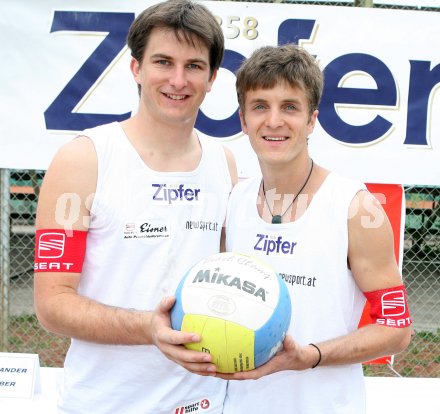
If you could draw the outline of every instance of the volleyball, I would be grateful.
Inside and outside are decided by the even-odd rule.
[[[268,361],[280,349],[290,323],[291,313],[290,296],[285,284],[272,268],[258,259],[246,255],[228,252],[215,254],[204,259],[192,267],[181,280],[176,290],[176,301],[171,311],[171,322],[173,329],[196,333],[201,336],[201,342],[184,345],[189,349],[211,353],[218,372],[230,373],[254,369]]]

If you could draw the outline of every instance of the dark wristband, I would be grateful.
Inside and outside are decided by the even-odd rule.
[[[320,363],[321,361],[322,355],[320,350],[318,346],[312,343],[308,344],[310,345],[317,349],[317,350],[319,354],[319,358],[318,361],[310,368],[312,369],[316,368]]]

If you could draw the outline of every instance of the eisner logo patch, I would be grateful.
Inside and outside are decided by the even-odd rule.
[[[125,224],[125,228],[123,234],[124,239],[138,239],[154,241],[155,240],[165,239],[170,237],[170,228],[169,224],[166,220],[153,218],[149,220],[138,222],[130,222]]]

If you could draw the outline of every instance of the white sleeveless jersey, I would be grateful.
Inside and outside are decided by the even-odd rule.
[[[365,300],[347,267],[348,239],[348,211],[350,203],[357,192],[366,188],[363,184],[343,178],[334,173],[330,173],[312,200],[304,214],[294,222],[279,224],[268,224],[260,218],[256,205],[261,177],[246,180],[236,185],[230,197],[227,219],[227,250],[254,255],[271,264],[284,280],[290,292],[292,305],[292,316],[288,334],[302,345],[328,340],[356,330],[361,316]],[[229,381],[227,396],[224,409],[225,414],[260,413],[311,414],[361,414],[365,412],[365,392],[361,364],[339,366],[319,367],[303,371],[283,371],[262,378],[256,381]],[[298,203],[304,203],[306,195],[299,195]]]
[[[91,210],[91,224],[87,239],[87,250],[78,293],[107,305],[142,310],[153,310],[163,297],[174,293],[179,281],[193,264],[209,255],[219,252],[220,236],[226,213],[227,200],[231,189],[231,179],[223,147],[210,139],[201,139],[202,157],[197,169],[190,172],[156,172],[147,167],[128,140],[119,123],[113,123],[85,131],[82,135],[90,137],[96,149],[98,162],[98,176],[96,193]],[[131,414],[222,413],[226,382],[216,378],[194,375],[169,360],[154,346],[124,346],[102,345],[73,339],[65,361],[65,381],[61,407],[62,413]]]

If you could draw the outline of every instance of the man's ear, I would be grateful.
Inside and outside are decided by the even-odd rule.
[[[212,86],[217,76],[218,70],[216,69],[214,69],[211,75],[211,77],[208,82],[207,92],[210,92],[212,88]]]
[[[239,116],[242,130],[246,135],[247,133],[247,127],[245,119],[245,116],[242,110],[240,108],[239,110]]]
[[[319,111],[318,110],[314,110],[309,119],[308,126],[308,133],[310,134],[313,132],[316,122]]]
[[[130,63],[130,69],[137,84],[141,84],[142,78],[140,67],[140,63],[134,58],[132,56]]]

